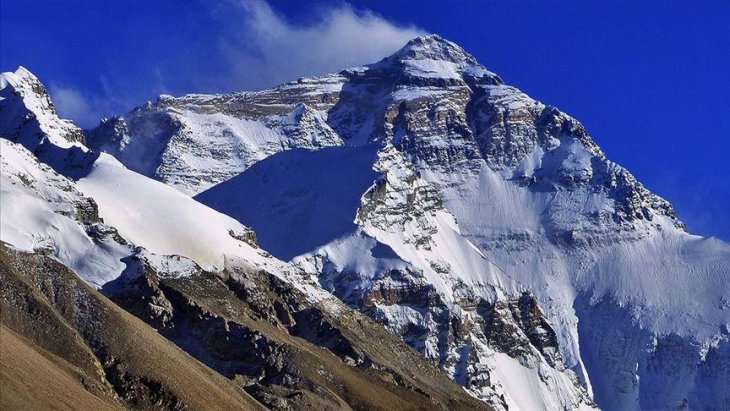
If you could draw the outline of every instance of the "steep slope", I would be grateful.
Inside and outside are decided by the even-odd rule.
[[[82,194],[73,182],[37,160],[32,153],[19,144],[0,138],[0,206],[2,210],[2,229],[0,233],[0,240],[13,245],[17,249],[29,252],[42,251],[53,255],[88,282],[98,287],[115,278],[124,270],[125,266],[120,260],[132,254],[132,248],[117,234],[116,230],[104,224],[99,216],[96,202]]]
[[[500,405],[496,392],[505,392],[504,406],[527,408],[576,405],[581,395],[566,383],[555,384],[541,399],[526,395],[521,387],[530,383],[507,385],[527,371],[543,377],[541,360],[519,359],[521,369],[500,361],[508,347],[498,347],[488,333],[476,337],[460,332],[457,323],[473,330],[474,318],[491,323],[495,309],[481,310],[479,301],[507,306],[525,290],[535,297],[553,330],[561,361],[556,362],[537,347],[554,346],[533,337],[552,334],[526,328],[523,332],[535,351],[529,358],[541,358],[559,369],[562,361],[575,372],[600,406],[610,409],[665,408],[728,408],[730,399],[729,384],[727,349],[730,324],[730,245],[686,233],[670,204],[645,188],[628,171],[608,159],[579,122],[555,108],[535,101],[480,65],[460,47],[435,35],[414,39],[395,54],[375,64],[317,78],[303,79],[261,92],[210,96],[166,97],[151,105],[156,113],[199,113],[209,119],[222,115],[229,122],[263,120],[303,105],[315,110],[341,142],[358,150],[379,149],[371,169],[379,174],[356,208],[347,200],[335,214],[349,213],[357,226],[322,245],[322,238],[294,262],[320,272],[320,283],[350,304],[379,320],[450,373],[473,393]],[[323,197],[319,190],[331,190],[330,182],[307,189],[307,181],[286,182],[274,171],[260,172],[289,159],[277,153],[257,166],[240,160],[235,168],[211,151],[195,153],[211,166],[244,173],[201,194],[198,198],[252,226],[263,225],[270,205],[310,219],[313,197],[334,198],[338,192]],[[168,155],[162,169],[158,160],[148,161],[151,176],[193,193],[227,177],[185,172],[186,156]],[[142,132],[109,134],[99,141],[157,141],[165,151],[168,143]],[[285,244],[285,224],[261,237],[274,249]],[[265,135],[259,127],[238,129],[240,135]],[[296,126],[305,134],[326,128],[303,123]],[[277,127],[268,127],[274,146],[281,142]],[[195,190],[181,180],[206,181]],[[258,159],[276,153],[258,149]],[[224,131],[209,133],[222,143]],[[127,143],[104,147],[113,153]],[[249,150],[238,159],[253,158]],[[574,394],[555,394],[563,388]],[[304,187],[300,196],[294,187]]]
[[[46,405],[80,409],[82,402],[99,405],[103,408],[231,408],[264,409],[239,387],[193,359],[142,322],[119,308],[79,279],[72,271],[45,255],[19,252],[0,245],[0,305],[2,309],[3,344],[3,400],[12,408],[34,408]],[[62,377],[47,386],[38,385],[42,381],[27,381],[28,373],[36,373],[35,365],[43,365],[45,369]],[[69,399],[69,388],[80,394],[78,398]],[[24,380],[30,386],[18,386]]]
[[[424,178],[438,186],[447,208],[453,212],[467,238],[521,284],[533,292],[548,310],[549,318],[570,323],[576,314],[580,339],[570,324],[566,324],[572,336],[561,341],[565,357],[579,367],[581,358],[589,358],[586,382],[593,374],[601,383],[594,385],[595,399],[605,408],[665,408],[688,402],[697,407],[726,407],[729,399],[726,389],[710,399],[694,393],[703,387],[727,384],[727,377],[722,360],[707,365],[702,350],[724,350],[730,316],[724,306],[730,287],[730,250],[727,244],[686,234],[667,202],[648,191],[624,169],[608,161],[578,122],[553,108],[543,106],[514,89],[492,81],[480,82],[463,76],[473,93],[468,103],[415,101],[401,110],[402,121],[393,135],[404,134],[403,148],[422,171]],[[430,139],[441,126],[444,133],[452,131],[480,149],[475,162],[468,149],[459,157]],[[460,48],[444,42],[420,41],[407,46],[409,58],[443,49],[460,57]],[[664,352],[677,350],[673,344],[683,345],[685,361],[680,369],[662,359]],[[442,125],[423,113],[442,109],[453,110],[454,116]],[[595,315],[611,304],[629,309],[612,311],[613,316]],[[617,339],[610,329],[629,316]],[[623,338],[642,334],[646,336],[632,347]],[[712,373],[695,375],[696,368],[713,368]],[[647,335],[672,335],[671,343]],[[617,355],[617,351],[633,351],[632,355]],[[670,393],[663,390],[668,384],[676,388]],[[609,349],[604,345],[611,335]]]
[[[2,243],[0,299],[3,331],[12,342],[9,366],[3,369],[3,386],[11,387],[5,399],[9,407],[80,406],[173,409],[187,408],[254,409],[263,404],[274,409],[488,409],[374,321],[352,311],[320,287],[310,273],[276,259],[257,246],[255,233],[233,219],[202,205],[173,188],[129,170],[111,156],[90,151],[82,143],[69,143],[64,135],[45,135],[46,125],[40,121],[33,139],[19,139],[17,134],[3,134],[0,139],[2,159],[2,211],[0,215],[0,239]],[[15,111],[32,110],[22,99],[0,100],[0,116],[9,133],[23,128],[12,126]],[[27,88],[25,82],[39,83],[31,74],[3,73],[1,94],[14,95],[13,90]],[[45,387],[24,387],[34,365],[59,378]],[[95,286],[149,326],[132,317],[82,281]],[[33,117],[61,123],[51,112]],[[71,394],[79,395],[79,403],[68,403]],[[372,341],[387,344],[385,349]]]
[[[4,73],[0,79],[0,99],[3,109],[3,121],[0,125],[0,135],[4,136],[22,144],[33,152],[46,141],[64,148],[74,145],[79,145],[84,142],[84,133],[70,121],[60,119],[52,102],[44,86],[33,74],[23,67],[19,67],[15,72]]]
[[[212,368],[238,382],[259,401],[274,409],[337,409],[345,407],[368,409],[487,409],[485,405],[470,397],[458,386],[375,322],[348,309],[335,300],[312,305],[305,294],[267,272],[256,269],[231,268],[221,276],[205,272],[194,264],[187,277],[172,277],[158,270],[148,258],[137,259],[138,271],[105,286],[105,293],[121,306],[146,321],[175,343]]]

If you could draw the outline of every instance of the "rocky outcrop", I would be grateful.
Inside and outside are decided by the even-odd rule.
[[[256,399],[274,409],[308,408],[308,404],[316,404],[320,407],[338,408],[345,404],[375,408],[484,408],[466,395],[454,384],[374,322],[332,302],[313,307],[304,296],[290,285],[263,271],[229,271],[222,277],[199,270],[184,278],[166,277],[141,257],[136,261],[142,271],[109,285],[104,291],[111,299],[158,330],[163,335],[208,366],[226,376],[239,382]],[[378,395],[366,394],[366,390],[374,390]]]

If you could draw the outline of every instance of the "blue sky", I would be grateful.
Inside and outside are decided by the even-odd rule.
[[[246,1],[63,1],[3,0],[0,7],[0,68],[5,72],[23,64],[45,82],[62,114],[90,127],[102,116],[123,112],[161,93],[216,92],[261,88],[302,76],[377,61],[419,33],[437,33],[463,46],[488,68],[539,100],[557,106],[582,121],[610,158],[632,171],[646,186],[671,201],[692,232],[730,239],[730,1],[633,1],[629,2],[559,1],[362,1],[342,2]]]

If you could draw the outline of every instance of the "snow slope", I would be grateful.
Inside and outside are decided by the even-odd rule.
[[[154,254],[163,255],[176,255],[188,258],[207,271],[218,272],[231,265],[239,264],[272,272],[305,291],[315,300],[327,298],[327,294],[313,284],[308,284],[303,273],[272,257],[266,252],[244,240],[251,237],[251,230],[237,221],[202,204],[173,188],[127,169],[111,156],[102,154],[94,164],[89,174],[78,180],[78,187],[84,194],[95,199],[99,205],[99,215],[108,223],[117,228],[122,237]]]
[[[73,127],[72,123],[58,119],[50,104],[35,104],[43,99],[45,90],[37,79],[21,67],[16,73],[2,73],[0,95],[5,96],[0,101],[0,118],[5,128],[1,137],[2,146],[2,240],[16,248],[27,251],[47,252],[72,269],[84,280],[98,287],[120,276],[127,267],[126,258],[135,254],[159,265],[171,264],[180,257],[192,260],[205,270],[216,272],[233,265],[266,270],[302,289],[315,301],[332,298],[299,270],[275,258],[251,243],[255,236],[250,229],[235,220],[197,202],[174,188],[129,170],[112,156],[89,151],[81,142],[70,142],[57,124]],[[29,111],[36,134],[28,134],[25,121],[14,114]],[[25,98],[19,99],[17,90],[35,92],[36,96],[20,93]]]
[[[2,174],[0,184],[0,240],[22,251],[49,253],[70,268],[86,281],[97,287],[117,277],[126,268],[121,259],[133,253],[129,246],[115,238],[113,231],[94,218],[95,204],[78,190],[72,182],[38,161],[29,151],[20,145],[0,138],[0,170]]]

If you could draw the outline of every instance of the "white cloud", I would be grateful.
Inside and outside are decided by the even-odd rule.
[[[305,25],[293,24],[275,12],[266,2],[240,2],[238,7],[242,12],[242,20],[235,30],[219,43],[219,47],[223,57],[231,66],[227,87],[231,89],[260,89],[304,76],[322,74],[378,61],[402,47],[408,40],[427,33],[414,26],[399,26],[370,11],[358,11],[345,4],[332,8],[319,10],[314,21]]]
[[[144,91],[128,87],[129,83],[119,78],[111,79],[104,75],[100,76],[97,83],[101,86],[92,94],[88,94],[73,86],[50,83],[48,89],[51,99],[57,110],[60,117],[64,119],[71,119],[80,127],[87,129],[97,126],[102,118],[124,113],[134,107],[143,104],[146,99],[154,98],[162,93],[166,93],[168,89],[165,86],[159,69],[155,68],[153,79],[144,83]]]
[[[101,111],[99,106],[91,103],[82,93],[73,88],[51,84],[49,87],[49,92],[52,100],[61,118],[73,119],[78,124],[83,127],[91,126],[95,124],[99,121]]]
[[[391,54],[406,44],[408,40],[427,33],[414,25],[398,25],[368,10],[357,10],[346,4],[313,10],[309,16],[298,16],[296,21],[289,21],[264,1],[232,0],[228,3],[211,3],[210,13],[202,18],[216,28],[205,34],[210,50],[188,50],[184,48],[161,49],[156,61],[140,57],[140,70],[131,72],[118,71],[113,65],[96,79],[84,85],[50,84],[49,91],[61,117],[72,119],[83,128],[95,127],[101,118],[124,113],[161,93],[182,94],[192,92],[211,93],[262,89],[305,76],[331,73],[346,68],[376,62]],[[186,56],[199,54],[205,58],[188,61]]]

